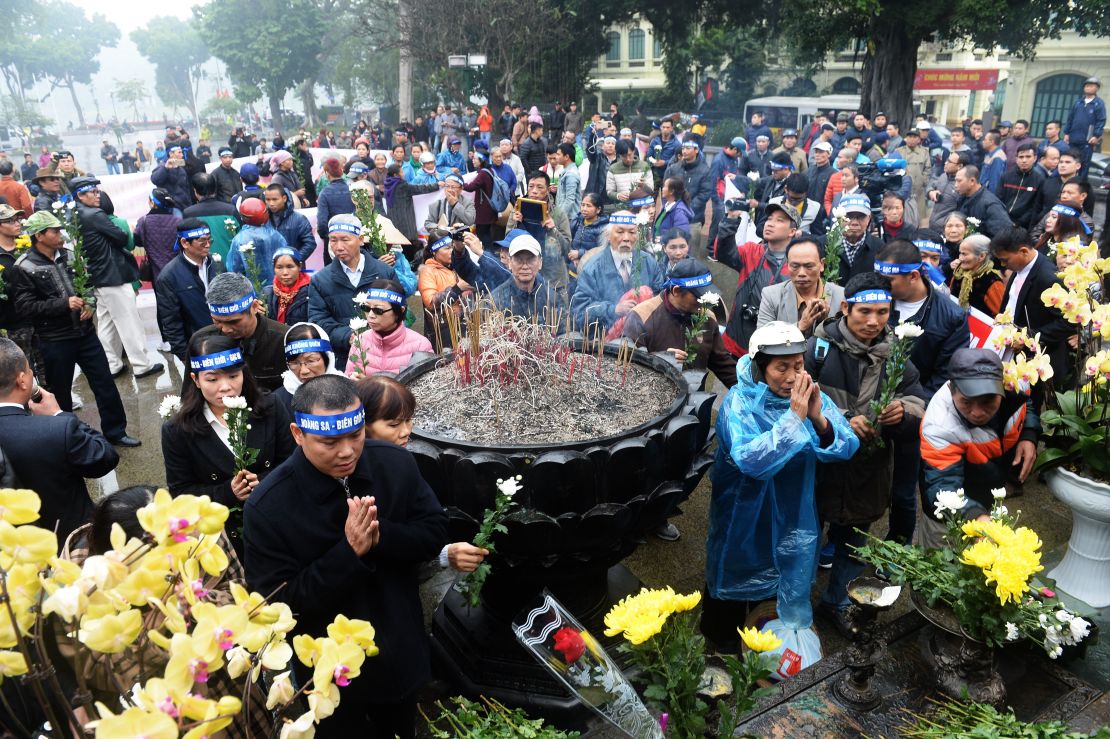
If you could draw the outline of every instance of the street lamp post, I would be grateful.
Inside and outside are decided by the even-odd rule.
[[[448,55],[448,68],[463,69],[463,77],[464,81],[466,98],[463,103],[469,103],[471,92],[474,86],[471,76],[472,71],[478,70],[486,66],[487,62],[487,54],[470,53],[466,54]]]

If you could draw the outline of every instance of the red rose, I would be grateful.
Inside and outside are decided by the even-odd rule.
[[[554,649],[562,653],[566,662],[570,664],[578,660],[583,654],[586,648],[586,644],[581,635],[577,630],[569,627],[564,627],[555,632],[554,637]]]

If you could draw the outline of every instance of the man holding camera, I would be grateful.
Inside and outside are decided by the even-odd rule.
[[[444,198],[435,201],[429,206],[424,224],[424,229],[430,242],[447,235],[451,231],[470,226],[475,223],[475,208],[474,201],[461,197],[463,186],[462,178],[456,174],[446,176],[444,190]]]
[[[787,248],[799,229],[799,215],[793,207],[779,202],[768,203],[765,210],[766,218],[762,226],[763,242],[749,242],[737,244],[736,235],[743,211],[740,207],[743,201],[728,201],[726,215],[719,228],[714,258],[738,272],[738,285],[735,302],[723,338],[725,346],[734,357],[743,357],[747,352],[748,340],[757,327],[760,300],[764,288],[790,278],[786,257]]]
[[[68,151],[62,151],[51,154],[51,162],[48,166],[57,176],[61,178],[63,186],[68,192],[69,189],[69,183],[73,178],[85,176],[86,173],[76,167],[74,157],[72,153]]]
[[[193,204],[192,190],[186,168],[183,148],[179,145],[171,145],[167,151],[167,159],[152,171],[150,179],[155,186],[163,188],[169,192],[177,206],[183,208]]]

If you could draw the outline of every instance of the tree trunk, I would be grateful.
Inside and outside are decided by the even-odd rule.
[[[272,126],[275,132],[283,131],[283,123],[281,111],[281,106],[283,95],[272,90],[268,95],[269,104],[272,122]]]
[[[921,38],[912,38],[906,33],[902,22],[892,17],[881,16],[875,21],[867,46],[862,72],[861,109],[869,118],[879,111],[887,112],[888,120],[898,120],[903,131],[913,124],[913,84],[917,68],[917,52]]]
[[[67,81],[64,85],[69,89],[72,101],[78,117],[79,125],[82,129],[86,127],[85,119],[83,114],[83,110],[76,95],[75,86],[72,81]]]
[[[319,117],[315,101],[315,95],[314,90],[316,82],[316,77],[311,77],[303,82],[301,88],[301,97],[304,110],[305,122],[305,126],[310,129],[317,126],[319,121]]]

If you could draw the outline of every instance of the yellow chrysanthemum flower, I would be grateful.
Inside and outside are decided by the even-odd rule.
[[[977,542],[963,552],[961,561],[965,563],[981,569],[986,569],[992,566],[996,561],[998,554],[998,547],[992,542],[984,539]]]
[[[743,629],[737,629],[743,642],[750,650],[760,653],[776,649],[782,644],[782,640],[770,631],[758,631],[754,626]]]
[[[692,610],[700,601],[700,593],[695,592],[685,595],[676,594],[670,587],[660,589],[642,589],[638,594],[624,598],[608,612],[605,618],[606,629],[605,634],[611,637],[623,633],[626,639],[634,644],[640,644],[660,632],[670,614]]]

